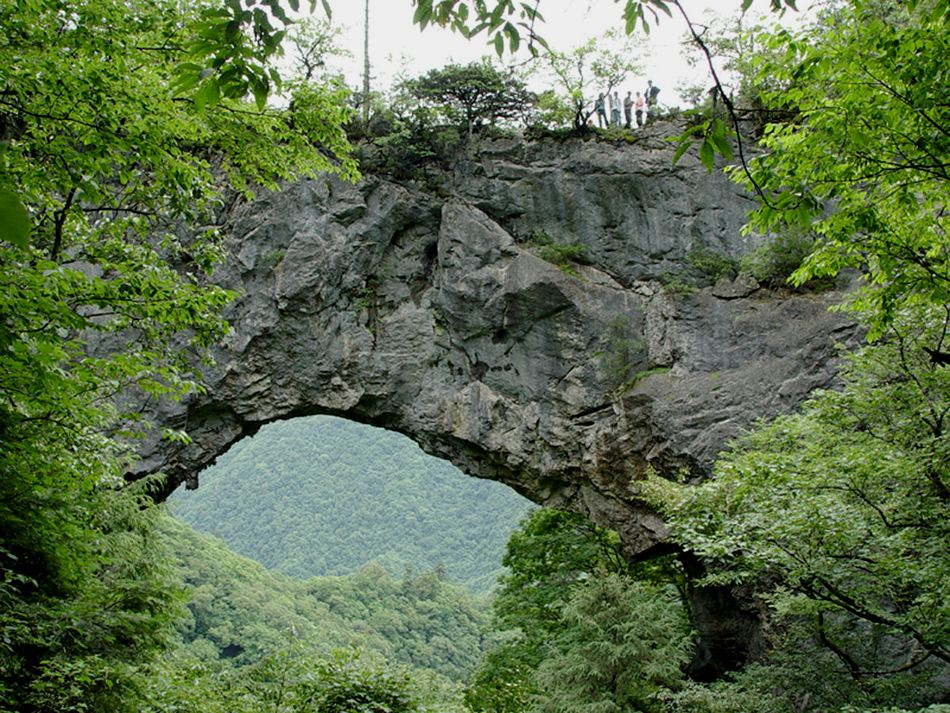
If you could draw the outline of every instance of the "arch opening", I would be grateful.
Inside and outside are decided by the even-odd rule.
[[[529,501],[501,483],[469,477],[447,461],[426,454],[408,436],[332,416],[309,416],[269,423],[252,436],[241,439],[201,474],[201,488],[176,491],[168,500],[172,513],[196,529],[220,537],[231,549],[277,571],[298,578],[349,574],[373,563],[392,575],[437,569],[475,593],[488,591],[496,578],[507,538],[530,507]]]

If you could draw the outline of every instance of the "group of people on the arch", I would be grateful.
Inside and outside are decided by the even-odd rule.
[[[600,93],[596,99],[594,108],[599,128],[606,128],[610,126],[623,127],[627,129],[632,129],[634,120],[637,127],[642,127],[656,116],[659,88],[653,84],[649,79],[643,93],[637,92],[634,98],[631,91],[627,92],[625,97],[621,99],[618,91],[604,93]]]

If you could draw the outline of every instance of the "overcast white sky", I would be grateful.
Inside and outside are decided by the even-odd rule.
[[[387,89],[398,75],[415,76],[450,62],[466,63],[494,53],[482,36],[468,41],[458,35],[434,26],[421,31],[412,22],[413,7],[410,0],[370,0],[370,54],[374,89]],[[648,78],[662,89],[660,100],[663,104],[684,104],[676,94],[676,87],[683,79],[693,84],[712,85],[703,67],[691,68],[683,58],[682,43],[686,27],[679,16],[667,17],[661,14],[661,23],[647,36],[639,35],[634,39],[637,47],[635,57],[644,69],[640,75],[629,78],[621,88],[623,95],[627,90],[642,91]],[[622,29],[621,12],[622,5],[611,0],[544,0],[540,7],[546,21],[539,31],[554,49],[567,50],[582,43],[591,37],[600,37],[613,26]],[[349,84],[354,87],[362,86],[364,0],[332,0],[334,22],[343,28],[343,43],[352,54],[352,59],[341,66]],[[684,4],[695,22],[713,14],[728,15],[738,12],[740,0],[688,0]],[[753,8],[767,9],[768,0],[757,0]],[[717,10],[709,9],[714,2]]]

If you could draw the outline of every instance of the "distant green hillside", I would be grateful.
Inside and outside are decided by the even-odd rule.
[[[429,670],[448,681],[462,681],[469,675],[483,652],[487,622],[488,602],[430,571],[396,579],[372,564],[351,575],[296,580],[268,570],[257,563],[230,551],[220,540],[198,532],[170,517],[162,523],[161,533],[188,588],[188,617],[179,629],[184,647],[191,655],[209,662],[226,662],[230,668],[251,665],[267,654],[297,643],[326,654],[338,648],[359,649],[418,671]]]
[[[440,566],[448,578],[461,582],[474,591],[485,591],[493,584],[508,537],[531,504],[504,485],[465,476],[448,462],[429,456],[403,435],[331,417],[309,417],[271,424],[234,447],[201,475],[201,487],[196,491],[178,491],[168,501],[172,512],[197,529],[221,537],[232,549],[278,571],[298,578],[352,573],[368,562],[378,562],[388,573],[401,576],[406,570],[427,571]]]

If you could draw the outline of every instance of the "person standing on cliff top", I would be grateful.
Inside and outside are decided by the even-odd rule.
[[[600,93],[595,103],[595,111],[597,115],[598,126],[602,128],[609,123],[605,109],[604,93]]]
[[[630,91],[628,91],[624,99],[623,104],[625,124],[625,129],[631,129],[632,119],[633,100]]]
[[[639,128],[643,127],[644,123],[644,111],[646,104],[643,97],[640,92],[637,92],[634,107],[637,126]]]
[[[611,97],[611,117],[613,125],[619,127],[621,122],[621,101],[618,92],[615,90]]]
[[[647,80],[647,88],[645,92],[645,96],[647,107],[647,122],[652,121],[656,116],[657,112],[658,96],[660,89],[652,83],[652,80]]]

